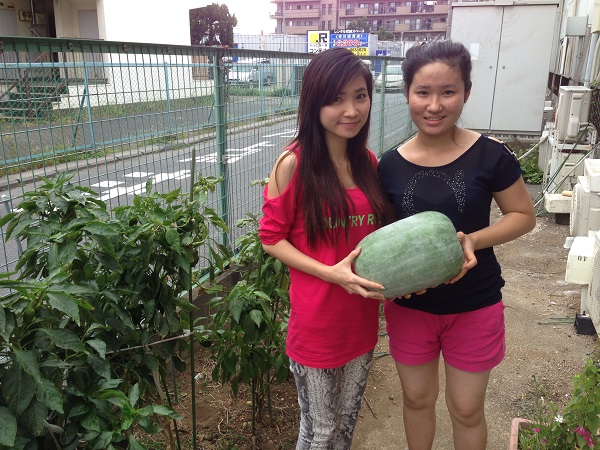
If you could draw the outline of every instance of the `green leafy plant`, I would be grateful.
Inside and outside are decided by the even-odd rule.
[[[265,253],[258,235],[258,217],[248,214],[246,219],[239,220],[238,227],[248,227],[250,230],[238,240],[238,254],[235,260],[242,279],[234,285],[230,292],[225,296],[213,298],[211,304],[217,311],[214,315],[212,327],[212,355],[215,362],[215,367],[212,374],[213,380],[231,384],[234,394],[238,395],[239,383],[250,385],[252,409],[252,433],[256,432],[256,421],[262,419],[264,408],[268,408],[270,418],[272,419],[270,388],[274,382],[281,382],[287,378],[289,370],[289,360],[285,352],[285,332],[289,315],[289,274],[286,266],[276,259]]]
[[[227,250],[210,239],[212,229],[225,230],[225,224],[205,202],[219,180],[204,177],[193,185],[194,195],[187,197],[178,190],[164,194],[153,192],[151,183],[147,183],[145,195],[135,197],[132,205],[115,208],[113,219],[94,191],[70,184],[71,175],[62,174],[24,195],[18,210],[4,217],[0,226],[7,225],[7,238],[17,238],[25,242],[26,249],[17,262],[15,273],[1,275],[0,287],[9,290],[0,300],[0,449],[35,449],[39,440],[52,442],[56,448],[111,449],[126,442],[130,449],[143,448],[132,432],[136,426],[152,434],[160,430],[154,418],[162,416],[175,420],[179,417],[166,403],[170,403],[165,379],[169,362],[182,371],[186,365],[180,355],[188,349],[187,341],[181,338],[190,327],[188,312],[195,307],[183,296],[191,287],[200,247],[209,246],[212,264],[221,269],[229,256]]]
[[[519,430],[519,450],[553,449],[557,450],[595,448],[598,443],[598,433],[600,425],[600,368],[592,360],[588,360],[581,373],[574,376],[573,381],[573,391],[571,399],[561,412],[558,407],[551,402],[545,403],[540,396],[537,397],[530,425]],[[540,388],[536,386],[536,391],[540,392]]]
[[[534,152],[520,159],[520,164],[522,169],[524,181],[530,184],[540,184],[543,182],[543,178],[544,174],[538,165],[538,153]],[[524,155],[527,152],[523,152]]]

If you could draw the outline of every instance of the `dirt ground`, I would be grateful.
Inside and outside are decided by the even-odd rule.
[[[595,356],[597,335],[577,334],[574,324],[575,315],[580,309],[580,286],[566,283],[564,279],[568,251],[563,246],[570,227],[557,224],[554,215],[541,215],[534,230],[515,241],[496,247],[506,284],[503,290],[507,332],[507,357],[492,373],[488,391],[486,411],[489,431],[489,450],[507,450],[511,420],[532,406],[535,390],[534,377],[547,393],[547,397],[558,405],[562,405],[568,400],[572,385],[571,377],[581,369],[586,358]],[[199,368],[197,421],[200,433],[199,449],[277,450],[294,448],[298,425],[298,415],[295,386],[292,379],[273,389],[273,424],[260,424],[253,442],[251,437],[249,397],[243,391],[237,399],[231,397],[229,387],[216,384],[210,381],[210,364]],[[402,421],[402,392],[392,359],[387,352],[388,346],[382,321],[379,342],[354,439],[352,450],[407,450]],[[451,427],[443,396],[443,378],[438,403],[438,427],[433,450],[453,450]],[[189,436],[189,422],[178,425],[184,436]],[[182,384],[182,405],[186,403],[185,393],[190,391]],[[529,186],[533,198],[540,186]],[[184,413],[188,418],[190,412],[184,408]]]

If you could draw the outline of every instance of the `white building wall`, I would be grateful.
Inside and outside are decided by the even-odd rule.
[[[178,0],[167,2],[156,0],[100,0],[99,5],[102,9],[102,14],[99,9],[99,20],[101,15],[105,18],[105,34],[104,39],[112,41],[137,42],[181,45],[190,45],[189,16],[189,10],[198,7],[198,1],[188,0]]]
[[[251,35],[234,33],[234,41],[237,45],[237,48],[246,49],[272,51],[280,51],[306,53],[307,49],[307,37],[305,36],[294,35],[272,34]]]
[[[79,0],[77,1],[68,1],[54,2],[54,10],[56,25],[56,33],[58,38],[79,38],[80,36],[79,30],[78,11],[83,10],[97,10],[96,0]],[[100,34],[100,38],[105,39],[102,35],[102,27],[99,25]]]
[[[14,16],[14,22],[16,30],[16,36],[20,36],[29,37],[33,36],[30,30],[32,23],[30,20],[19,20],[19,11],[23,11],[31,13],[31,4],[30,0],[6,0],[1,2],[0,3],[0,9],[4,11],[3,14],[6,14],[6,17]],[[0,28],[0,35],[5,35],[8,33],[3,33]]]

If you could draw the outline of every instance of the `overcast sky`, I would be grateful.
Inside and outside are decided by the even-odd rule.
[[[229,13],[236,16],[238,24],[234,29],[234,33],[238,34],[253,35],[265,34],[271,34],[275,32],[276,21],[270,19],[270,14],[276,10],[275,5],[268,0],[199,0],[196,7],[200,7],[215,3],[228,5]]]

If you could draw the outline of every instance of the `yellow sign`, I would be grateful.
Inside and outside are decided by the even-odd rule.
[[[349,48],[355,55],[360,56],[368,56],[368,48],[366,47],[356,47],[354,48]]]
[[[329,31],[308,31],[307,34],[308,49],[308,53],[318,53],[323,51],[329,48]]]

